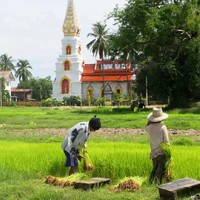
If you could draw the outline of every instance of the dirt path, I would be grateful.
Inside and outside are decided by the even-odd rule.
[[[47,128],[45,129],[23,130],[17,131],[19,130],[15,130],[14,132],[19,134],[20,133],[26,135],[43,135],[43,134],[47,135],[51,135],[64,136],[66,133],[68,129],[60,128],[61,129],[51,128]],[[101,129],[95,132],[94,134],[134,134],[139,134],[141,135],[146,134],[148,133],[144,130],[146,129],[140,129],[122,128],[101,128]],[[169,133],[175,135],[193,135],[200,136],[200,130],[195,130],[191,129],[187,130],[175,130],[169,129]]]

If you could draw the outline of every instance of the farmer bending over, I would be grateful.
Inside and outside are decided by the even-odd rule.
[[[95,131],[101,128],[101,124],[100,119],[95,116],[88,122],[81,122],[72,127],[67,133],[67,134],[62,144],[62,148],[65,154],[66,158],[66,162],[65,166],[68,167],[70,167],[69,174],[70,175],[75,173],[78,172],[78,160],[81,160],[82,157],[79,153],[81,147],[84,147],[85,152],[86,150],[86,142],[89,136],[90,132],[91,131]]]
[[[168,145],[170,145],[168,133],[168,131],[165,125],[161,123],[161,122],[167,118],[168,118],[168,114],[164,113],[163,112],[161,108],[153,108],[153,112],[148,115],[148,121],[146,129],[149,134],[150,138],[150,146],[151,150],[150,157],[152,160],[153,168],[150,177],[149,181],[151,185],[154,182],[158,184],[162,184],[162,179],[164,175],[165,171],[166,157],[164,152],[161,147],[162,143],[164,143]]]

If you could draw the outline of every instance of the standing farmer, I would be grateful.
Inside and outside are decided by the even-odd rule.
[[[150,146],[151,150],[150,157],[152,160],[153,168],[150,177],[149,181],[151,185],[154,182],[158,184],[162,184],[162,179],[164,175],[165,171],[165,167],[166,161],[167,161],[166,156],[161,146],[164,143],[168,145],[169,146],[170,145],[168,131],[165,125],[161,122],[167,118],[168,118],[168,114],[164,113],[161,108],[153,108],[153,110],[148,116],[148,121],[146,129],[149,134],[150,138]]]
[[[66,158],[66,167],[70,167],[69,171],[69,175],[73,174],[77,172],[78,172],[78,160],[81,160],[82,157],[79,153],[81,147],[84,147],[85,152],[86,150],[86,142],[88,138],[91,131],[95,131],[101,128],[101,124],[100,119],[95,116],[92,118],[91,118],[89,122],[81,122],[72,127],[67,133],[67,134],[62,144],[62,148],[65,154]]]

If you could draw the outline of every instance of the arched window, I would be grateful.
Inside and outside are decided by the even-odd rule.
[[[65,60],[64,67],[65,72],[66,70],[70,70],[70,63],[68,60],[66,62]]]
[[[115,88],[115,93],[118,94],[122,95],[122,88]]]
[[[89,101],[93,99],[93,89],[92,88],[88,88],[87,91],[87,100]]]
[[[71,54],[71,49],[72,51],[71,46],[68,45],[66,48],[66,54],[69,55]]]
[[[81,54],[81,46],[79,46],[78,49],[78,53]]]
[[[65,78],[62,82],[62,94],[68,94],[69,92],[69,81],[66,79]]]

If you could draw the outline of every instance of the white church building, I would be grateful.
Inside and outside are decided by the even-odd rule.
[[[131,85],[133,74],[131,67],[129,63],[125,64],[119,61],[103,60],[105,61],[97,61],[93,64],[85,64],[85,60],[81,50],[82,48],[82,44],[80,38],[80,26],[77,14],[75,0],[68,0],[68,4],[66,13],[63,25],[63,30],[64,36],[62,40],[62,52],[59,56],[56,62],[56,77],[53,83],[53,93],[52,97],[59,101],[63,101],[63,97],[78,96],[83,99],[86,99],[88,94],[90,95],[91,99],[96,99],[104,95],[109,100],[111,100],[114,94],[117,93],[121,94],[122,96],[126,96],[130,95]]]

